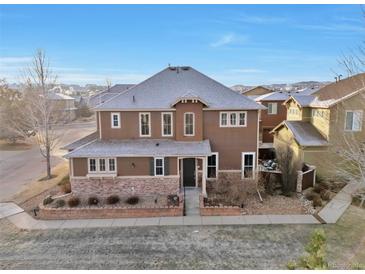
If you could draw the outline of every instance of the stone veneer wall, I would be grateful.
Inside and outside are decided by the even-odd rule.
[[[71,190],[74,195],[82,197],[93,195],[100,197],[106,197],[112,195],[130,195],[167,194],[179,194],[179,176],[152,177],[146,177],[132,178],[134,177],[124,178],[119,177],[113,178],[71,178]]]

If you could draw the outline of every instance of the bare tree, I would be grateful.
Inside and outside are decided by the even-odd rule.
[[[294,161],[293,152],[289,146],[279,146],[276,152],[277,162],[278,160],[278,166],[281,172],[281,176],[282,188],[283,194],[289,196],[296,188],[296,164]]]
[[[22,112],[23,120],[36,131],[36,138],[41,154],[46,160],[47,179],[52,178],[51,169],[51,154],[58,142],[61,136],[60,131],[55,130],[55,125],[65,118],[65,114],[60,111],[55,100],[51,97],[54,96],[49,90],[55,85],[57,77],[53,75],[49,65],[49,62],[43,50],[37,50],[36,54],[34,55],[32,64],[25,72],[25,87],[24,94],[25,106]]]

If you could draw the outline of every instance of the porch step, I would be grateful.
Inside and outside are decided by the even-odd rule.
[[[199,196],[201,192],[201,190],[200,188],[192,187],[186,187],[185,190],[185,215],[188,216],[198,216],[200,215],[199,204]]]

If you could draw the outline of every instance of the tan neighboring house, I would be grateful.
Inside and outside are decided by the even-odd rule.
[[[76,117],[75,97],[74,99],[73,97],[60,93],[55,93],[53,92],[49,94],[49,98],[52,102],[53,112],[55,112],[55,116],[56,115],[66,122],[73,121]]]
[[[244,182],[253,180],[257,165],[258,143],[258,111],[264,107],[245,96],[241,95],[190,67],[168,67],[155,75],[104,102],[95,108],[97,119],[97,132],[96,132],[65,147],[70,151],[66,156],[70,163],[70,179],[73,193],[83,196],[92,194],[101,196],[129,194],[143,195],[160,194],[177,194],[185,187],[201,187],[203,195],[206,195],[206,180],[215,180],[223,174]]]
[[[267,88],[263,86],[257,86],[255,87],[250,89],[243,92],[242,93],[243,95],[248,96],[258,96],[266,94],[273,92],[272,90]]]
[[[320,89],[311,95],[292,95],[284,102],[287,109],[287,119],[278,125],[272,132],[274,135],[274,148],[278,149],[283,146],[289,146],[294,153],[295,161],[299,167],[304,163],[315,165],[321,174],[329,175],[333,173],[332,164],[336,165],[336,155],[335,146],[344,144],[344,140],[350,136],[355,138],[361,142],[365,142],[365,126],[364,122],[365,100],[365,74],[358,74],[358,75],[330,84]]]

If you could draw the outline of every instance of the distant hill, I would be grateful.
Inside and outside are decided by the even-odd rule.
[[[278,84],[262,85],[262,86],[270,89],[276,91],[291,91],[300,90],[308,88],[320,88],[330,83],[330,82],[307,81],[306,81],[302,81],[300,82],[289,84],[284,83],[282,84]],[[256,86],[248,86],[239,84],[231,87],[231,89],[237,92],[241,93],[255,87]]]

